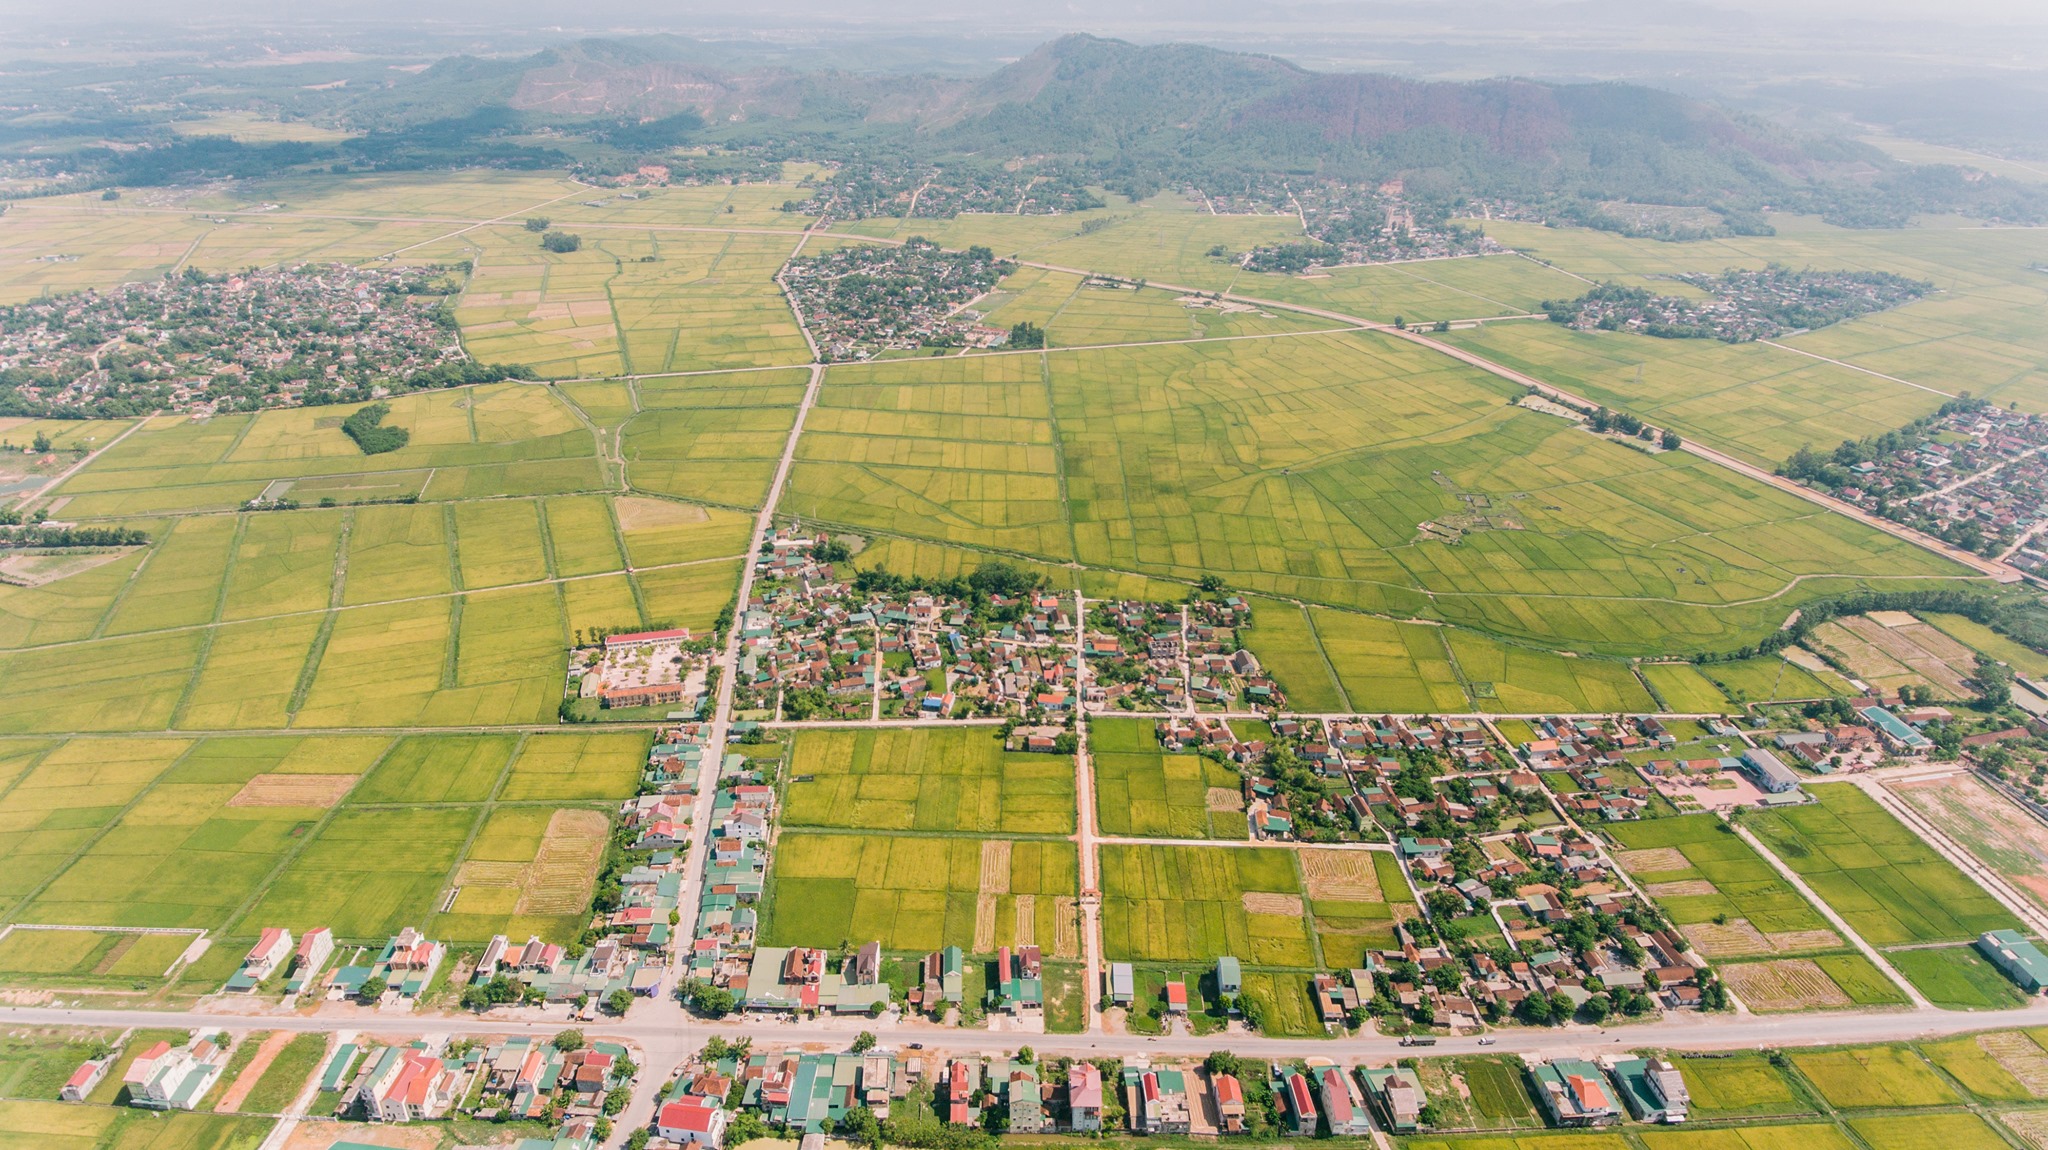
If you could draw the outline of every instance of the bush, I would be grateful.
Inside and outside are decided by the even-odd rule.
[[[542,234],[541,245],[545,250],[557,253],[570,253],[579,250],[581,245],[580,235],[556,231],[549,231]]]
[[[529,217],[524,222],[524,226],[527,231],[537,233],[547,232],[552,222],[546,217]]]

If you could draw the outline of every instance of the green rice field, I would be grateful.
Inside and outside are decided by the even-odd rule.
[[[985,728],[884,730],[807,730],[796,735],[780,822],[786,825],[885,831],[906,830],[1003,834],[1069,834],[1074,827],[1074,763],[1068,756],[1006,752],[996,730]]]
[[[1315,968],[1317,948],[1312,928],[1301,913],[1303,884],[1292,851],[1275,848],[1218,848],[1112,845],[1101,848],[1104,948],[1111,959],[1142,961],[1212,961],[1218,955],[1233,955],[1252,967]]]

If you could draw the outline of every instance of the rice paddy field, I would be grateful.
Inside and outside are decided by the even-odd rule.
[[[1752,1052],[1719,1056],[1674,1058],[1691,1096],[1691,1117],[1704,1120],[1789,1116],[1812,1113],[1814,1108],[1801,1098],[1786,1075],[1766,1057]]]
[[[1961,773],[1939,778],[1897,782],[1889,790],[1980,862],[1994,871],[2036,904],[2048,909],[2048,829],[2008,798],[1971,774]]]
[[[1248,966],[1299,969],[1317,967],[1321,948],[1309,917],[1304,878],[1293,852],[1281,848],[1108,845],[1101,848],[1104,949],[1111,960],[1211,962],[1217,955],[1234,955]]]
[[[1617,860],[1650,894],[1705,957],[1718,959],[1842,950],[1848,945],[1821,915],[1754,850],[1713,814],[1694,814],[1610,825],[1604,829],[1623,848]]]
[[[1967,942],[1988,929],[2021,929],[2016,917],[1857,787],[1840,785],[1814,788],[1815,804],[1760,814],[1748,823],[1768,848],[1791,867],[1866,941],[1879,946],[1932,942]]]
[[[1162,753],[1157,742],[1153,721],[1100,719],[1091,721],[1091,762],[1093,767],[1098,831],[1106,836],[1184,839],[1249,839],[1249,831],[1241,792],[1242,778],[1235,769],[1199,755]]]
[[[1950,1104],[1960,1100],[1955,1091],[1915,1049],[1901,1044],[1834,1050],[1790,1052],[1791,1063],[1828,1105],[1848,1110],[1925,1107]]]
[[[780,822],[788,826],[834,827],[861,830],[1067,835],[1074,829],[1074,763],[1070,756],[1007,752],[995,728],[804,730],[795,737]]]
[[[991,954],[997,946],[1035,944],[1057,957],[1078,957],[1076,854],[1071,844],[1063,841],[1021,841],[933,835],[854,834],[790,830],[781,836],[762,917],[763,944],[829,947],[879,940],[885,951],[926,952],[954,944],[973,954]]]

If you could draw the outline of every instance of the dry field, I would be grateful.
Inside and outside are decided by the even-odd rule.
[[[227,802],[229,807],[297,807],[326,809],[340,804],[361,776],[348,774],[313,774],[265,773],[254,776]]]
[[[1973,696],[1964,681],[1974,670],[1975,654],[1969,648],[1930,625],[1902,612],[1884,612],[1832,621],[1815,629],[1812,642],[1847,664],[1858,679],[1892,692],[1905,685],[1928,686],[1943,698],[1958,699]]]
[[[1694,879],[1650,884],[1645,886],[1645,892],[1654,898],[1674,896],[1704,896],[1716,894],[1718,890],[1712,882],[1702,879]]]
[[[2048,1051],[2025,1032],[2001,1032],[1977,1036],[1977,1045],[2035,1097],[2048,1097]]]
[[[694,505],[641,497],[625,496],[614,500],[621,530],[632,531],[700,523],[708,520],[709,514],[704,508]]]
[[[1966,772],[1940,778],[1892,784],[1891,791],[1984,864],[2021,889],[2044,908],[2048,908],[2048,828]]]
[[[1249,914],[1301,917],[1304,913],[1304,905],[1300,896],[1268,892],[1249,891],[1241,895],[1244,911]]]
[[[579,913],[589,901],[599,860],[603,853],[610,822],[603,813],[592,810],[567,809],[556,811],[549,821],[543,845],[527,872],[516,909],[516,914],[557,915]]]
[[[1614,856],[1618,864],[1631,873],[1638,874],[1690,869],[1693,864],[1682,851],[1674,847],[1651,848],[1619,851]]]
[[[1754,963],[1732,964],[1719,968],[1728,987],[1752,1009],[1762,1011],[1786,1011],[1824,1007],[1845,1007],[1852,1004],[1852,999],[1812,961],[1805,959],[1783,959]]]
[[[1370,856],[1367,852],[1305,848],[1299,855],[1309,899],[1320,901],[1382,902],[1384,897]]]

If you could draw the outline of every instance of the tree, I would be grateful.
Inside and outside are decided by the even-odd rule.
[[[1013,326],[1009,334],[1007,346],[1014,349],[1043,349],[1046,345],[1045,331],[1037,325],[1024,320]]]
[[[38,431],[33,438],[31,452],[38,454],[50,453],[53,447],[52,441],[46,432]]]
[[[713,1019],[725,1017],[736,1008],[737,1003],[730,989],[691,983],[685,986],[685,1000],[701,1015]]]
[[[1019,1048],[1016,1055],[1016,1060],[1023,1065],[1031,1065],[1035,1063],[1035,1053],[1030,1046],[1026,1045]]]
[[[359,988],[357,997],[363,1002],[372,1003],[379,1001],[389,988],[388,982],[385,978],[377,976],[371,976],[364,981]]]
[[[605,1003],[607,1009],[614,1014],[623,1016],[628,1012],[634,1000],[633,992],[626,988],[620,988],[609,993],[606,998]]]
[[[1678,450],[1682,445],[1682,441],[1677,432],[1668,429],[1663,432],[1661,444],[1665,450]]]
[[[1437,320],[1433,326],[1433,331],[1440,333],[1445,333],[1451,331],[1451,326],[1449,320]]]
[[[557,231],[548,231],[543,234],[540,245],[547,251],[557,253],[571,253],[580,249],[581,240],[579,235]]]
[[[650,1132],[646,1127],[637,1128],[629,1134],[625,1142],[626,1150],[644,1150],[651,1136]]]
[[[727,1127],[726,1144],[734,1146],[742,1146],[749,1142],[766,1137],[769,1133],[767,1126],[758,1113],[752,1110],[740,1110],[734,1116]]]
[[[567,1053],[582,1048],[585,1044],[585,1037],[582,1031],[575,1029],[567,1029],[560,1032],[552,1039],[551,1044],[558,1052]]]
[[[877,1148],[883,1145],[881,1125],[871,1110],[865,1107],[856,1107],[847,1111],[841,1119],[840,1131],[847,1140],[856,1144]]]
[[[552,223],[548,217],[529,217],[524,222],[524,226],[527,231],[537,233],[542,233],[547,231]]]
[[[1221,576],[1213,573],[1202,575],[1199,585],[1202,592],[1213,595],[1220,594],[1227,589],[1227,584]]]
[[[623,1085],[610,1091],[606,1094],[602,1108],[603,1113],[608,1116],[615,1116],[623,1111],[631,1101],[631,1091],[629,1087]]]
[[[862,1031],[857,1034],[850,1047],[851,1053],[862,1054],[872,1049],[877,1044],[877,1039],[874,1033],[867,1031]]]

